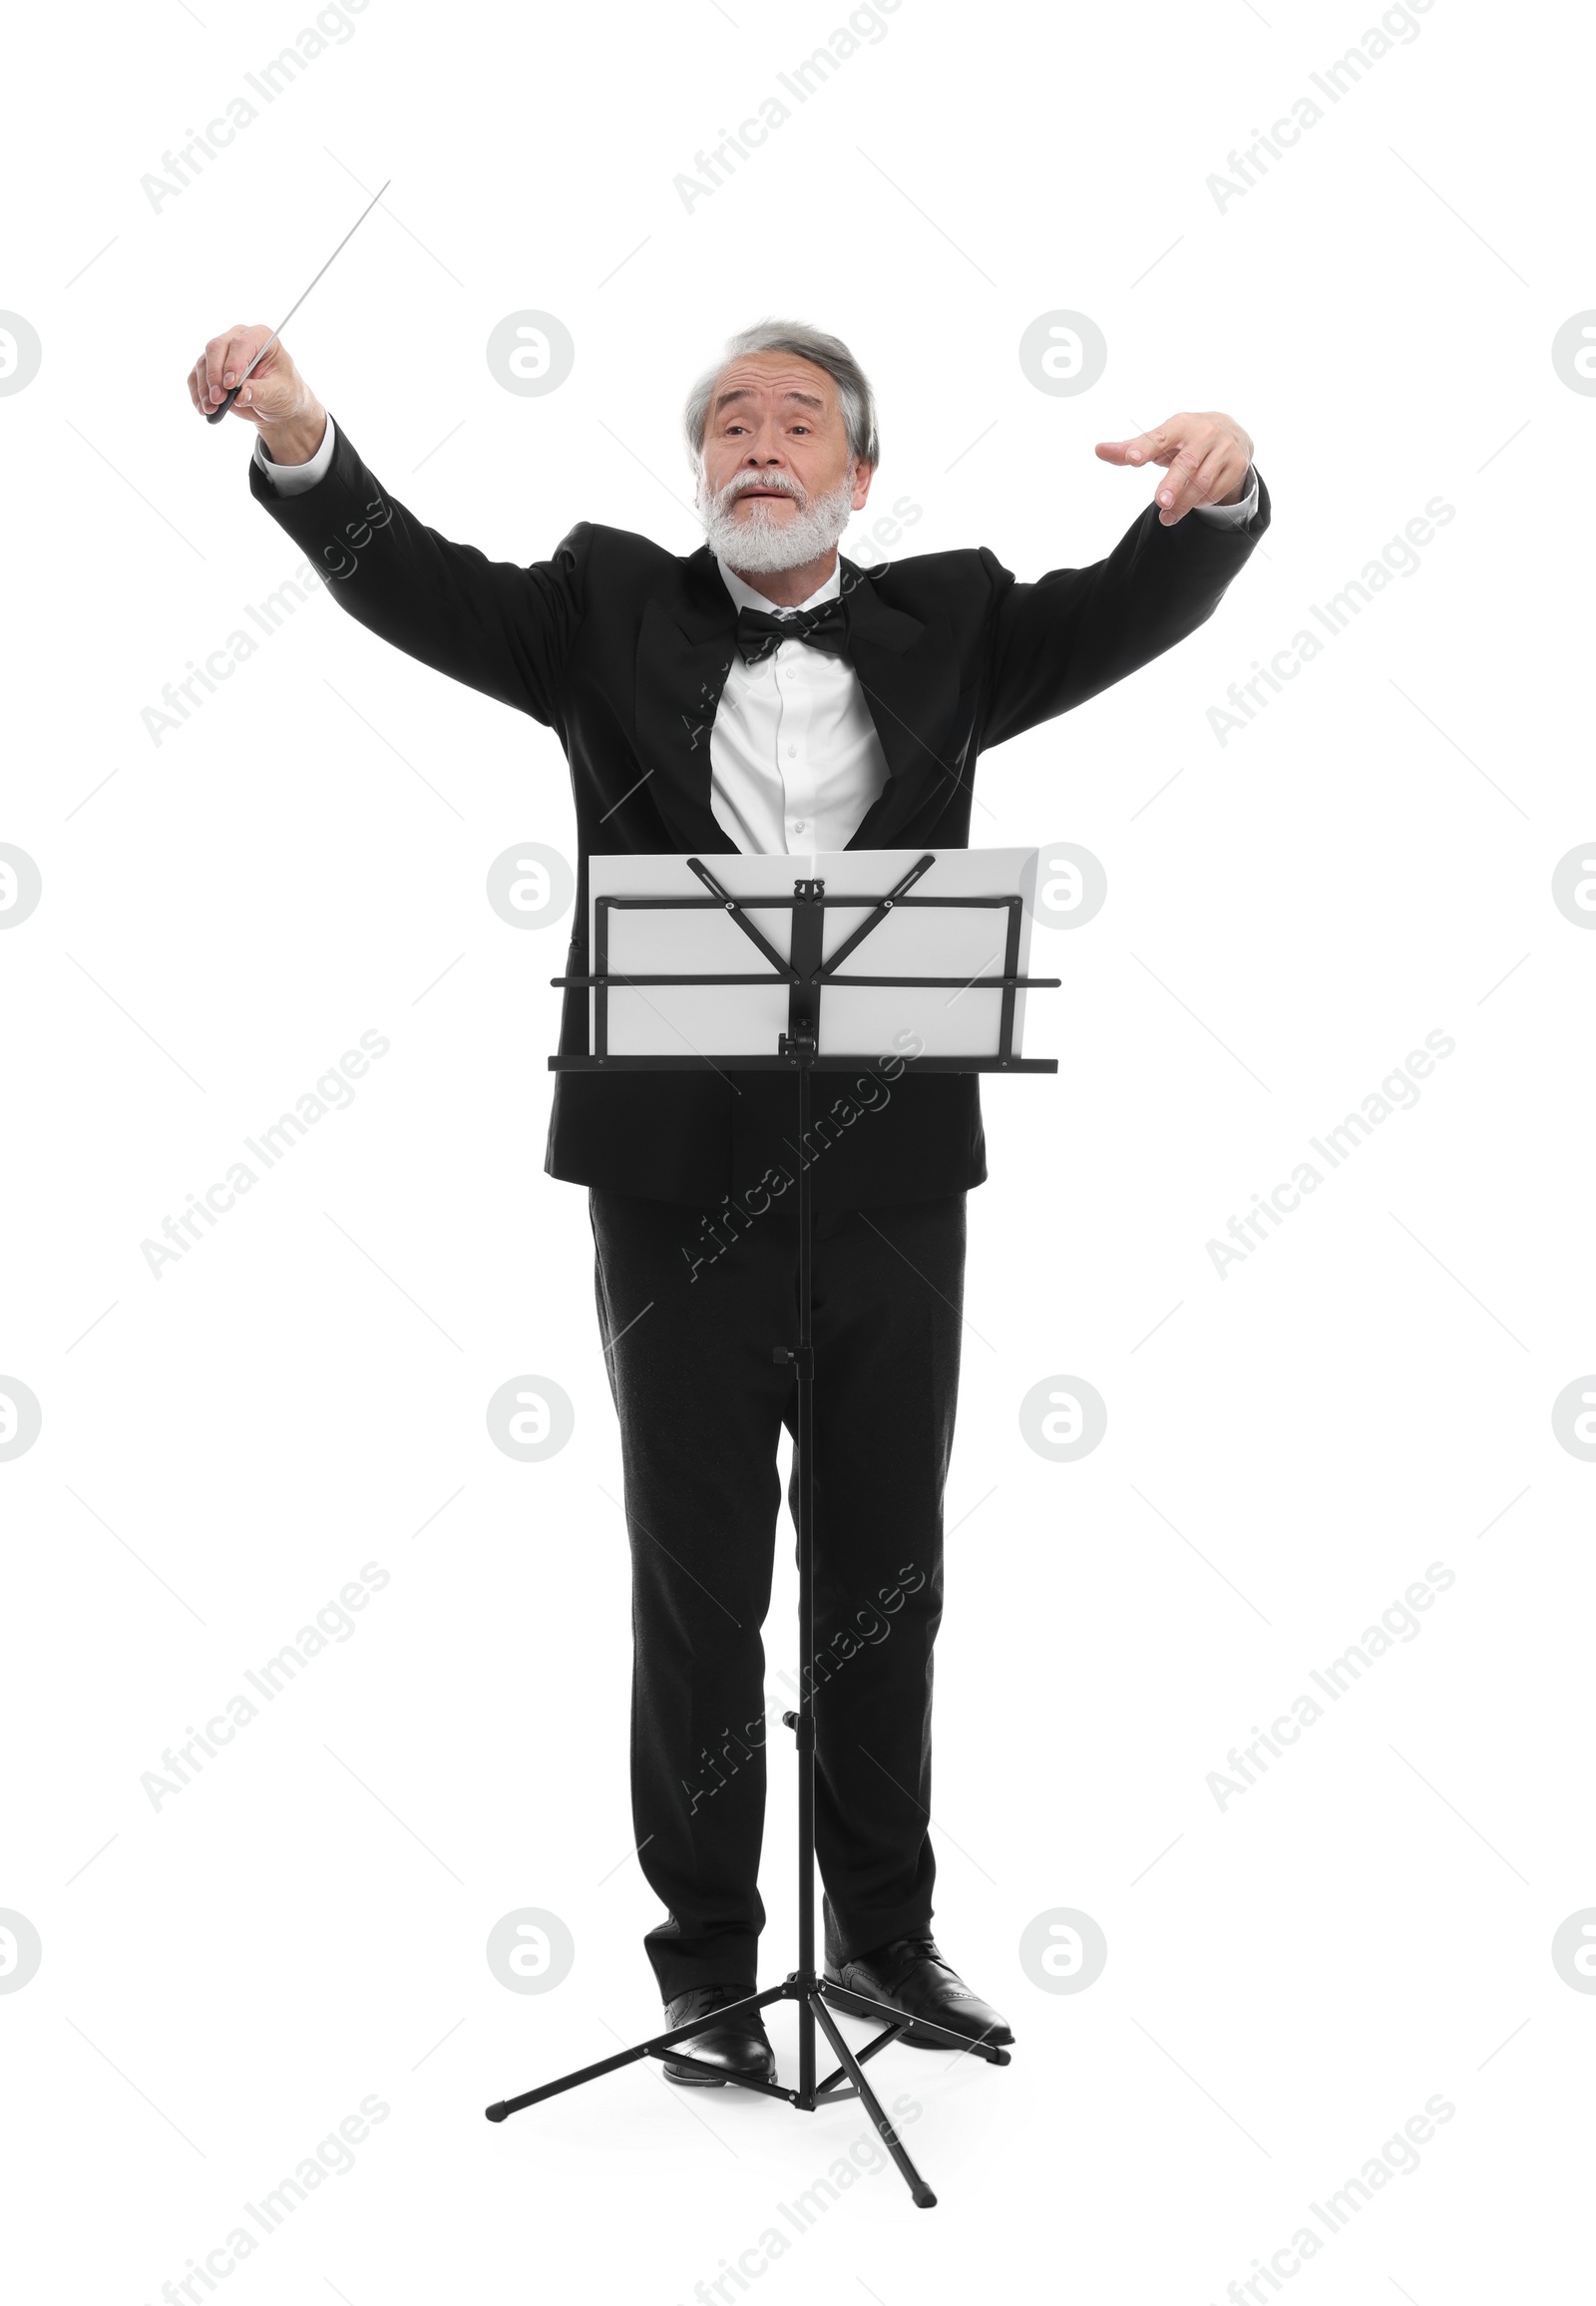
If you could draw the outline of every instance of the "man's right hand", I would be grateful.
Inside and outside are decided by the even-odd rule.
[[[275,463],[306,463],[320,446],[326,429],[326,411],[303,381],[280,340],[273,344],[251,373],[227,413],[252,425],[261,436],[265,452]],[[189,386],[195,410],[208,417],[245,372],[259,347],[271,337],[270,328],[239,324],[211,339],[190,373]]]

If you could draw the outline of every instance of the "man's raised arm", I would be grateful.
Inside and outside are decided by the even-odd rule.
[[[418,521],[383,488],[299,374],[280,340],[267,351],[228,412],[253,427],[257,444],[249,475],[250,491],[320,571],[338,603],[380,637],[431,666],[549,725],[557,725],[572,636],[584,612],[589,524],[579,522],[549,560],[527,566],[489,561],[478,549],[454,543]],[[271,332],[263,326],[237,326],[210,340],[188,378],[193,406],[205,416],[219,404]]]
[[[980,550],[993,586],[982,746],[984,750],[1079,704],[1177,644],[1207,620],[1271,522],[1270,496],[1251,462],[1252,440],[1233,420],[1216,414],[1173,417],[1156,431],[1096,446],[1099,458],[1121,466],[1165,465],[1152,502],[1106,558],[1085,568],[1052,570],[1034,582],[1018,582],[988,548]]]

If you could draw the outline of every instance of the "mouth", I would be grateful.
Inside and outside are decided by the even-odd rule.
[[[733,501],[734,505],[750,500],[758,501],[793,502],[789,492],[764,489],[746,489],[739,492]]]

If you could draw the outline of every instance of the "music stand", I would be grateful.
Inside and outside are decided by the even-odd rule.
[[[1012,1052],[1016,990],[1057,987],[1062,980],[1018,974],[1022,896],[908,895],[937,859],[927,852],[883,896],[826,896],[823,879],[795,879],[791,896],[732,897],[699,857],[684,860],[706,895],[595,896],[594,974],[551,979],[554,986],[589,986],[595,993],[591,1053],[551,1056],[555,1072],[722,1069],[793,1072],[798,1094],[799,1337],[796,1345],[773,1345],[774,1360],[794,1362],[798,1390],[794,1453],[798,1500],[799,1656],[813,1652],[813,1349],[811,1319],[812,1212],[807,1148],[813,1072],[857,1070],[859,1054],[819,1054],[821,993],[830,984],[1001,990],[997,1053],[984,1055],[928,1055],[904,1060],[927,1072],[1056,1073],[1056,1059],[1023,1059]],[[1009,2064],[1008,2052],[919,2018],[911,2021],[881,2001],[824,1982],[815,1971],[814,1912],[815,1849],[813,1677],[800,1675],[800,1707],[781,1716],[795,1735],[798,1764],[798,1965],[781,1983],[484,2110],[491,2122],[648,2057],[661,2058],[733,2013],[793,2000],[799,2011],[799,2076],[797,2089],[725,2072],[686,2055],[673,2059],[712,2080],[771,2096],[807,2112],[857,2096],[921,2208],[938,2200],[918,2171],[863,2072],[864,2064],[913,2028],[999,2067]],[[783,983],[789,987],[787,1028],[774,1052],[750,1056],[614,1054],[608,1049],[610,986]],[[1002,972],[998,976],[839,975],[840,965],[895,909],[979,907],[1006,913]],[[723,909],[769,965],[762,972],[612,972],[607,968],[610,913],[620,910],[673,911]],[[856,2054],[835,2026],[827,2001],[853,2016],[886,2019],[883,2030]],[[785,959],[748,918],[746,908],[792,913],[789,958]],[[824,915],[827,909],[871,910],[828,960],[824,959]],[[815,2028],[819,2024],[840,2064],[816,2083]]]

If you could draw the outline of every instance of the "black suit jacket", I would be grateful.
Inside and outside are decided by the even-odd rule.
[[[554,729],[570,762],[579,844],[576,913],[565,972],[587,971],[588,862],[591,853],[736,853],[711,811],[709,731],[733,653],[736,611],[707,545],[682,558],[629,531],[580,521],[545,562],[497,563],[425,526],[378,483],[340,422],[330,471],[309,491],[279,497],[251,460],[250,492],[323,572],[337,603],[389,643]],[[867,571],[843,558],[850,649],[891,773],[849,848],[968,846],[973,773],[980,753],[1089,698],[1181,640],[1209,617],[1271,520],[1263,482],[1251,522],[1223,529],[1188,516],[1166,530],[1150,503],[1105,560],[1019,583],[988,548],[928,554]],[[786,1075],[696,1073],[558,1076],[544,1166],[557,1177],[703,1208],[744,1196],[770,1167],[795,1173],[795,1087]],[[987,1174],[977,1075],[914,1075],[912,1067],[871,1110],[836,1128],[812,1171],[816,1211],[928,1198],[980,1184]],[[587,994],[567,990],[559,1046],[567,1053],[587,1050]],[[817,1076],[816,1113],[847,1089],[847,1076]]]

